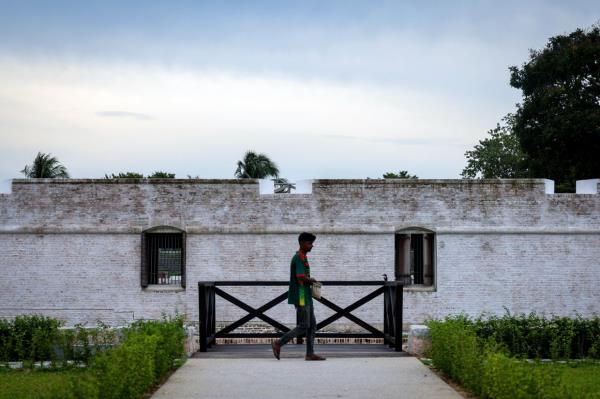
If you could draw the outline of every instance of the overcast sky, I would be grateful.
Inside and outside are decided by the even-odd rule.
[[[458,178],[466,163],[464,155],[520,101],[520,92],[510,87],[508,67],[526,62],[530,48],[542,48],[549,37],[588,27],[600,19],[599,1],[413,1],[303,1],[297,2],[105,1],[0,1],[0,180],[23,176],[18,172],[40,151],[56,155],[74,178],[96,178],[112,173],[131,171],[148,174],[158,170],[176,173],[177,177],[232,178],[237,163],[247,149],[265,153],[279,165],[282,176],[293,180],[309,178],[376,178],[389,171],[406,170],[423,178]]]

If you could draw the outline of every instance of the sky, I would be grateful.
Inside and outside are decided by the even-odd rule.
[[[521,99],[519,91],[509,86],[509,66],[525,63],[531,49],[541,49],[550,37],[589,27],[600,20],[600,3],[596,1],[298,1],[50,1],[0,1],[0,181],[24,176],[19,172],[41,151],[56,156],[74,178],[100,178],[107,174],[131,171],[147,175],[159,170],[175,173],[177,177],[233,178],[237,163],[248,149],[268,155],[278,166],[282,176],[294,181],[315,178],[379,178],[386,172],[405,170],[422,178],[458,178],[466,164],[465,151],[472,149]]]

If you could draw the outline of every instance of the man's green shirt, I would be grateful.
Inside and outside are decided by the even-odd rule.
[[[293,257],[290,264],[290,279],[288,297],[288,303],[298,306],[312,305],[312,293],[310,284],[308,284],[299,279],[303,277],[310,277],[310,267],[306,255],[301,252],[297,252]]]

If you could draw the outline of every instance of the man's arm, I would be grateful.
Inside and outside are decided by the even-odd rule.
[[[295,261],[296,277],[299,283],[301,284],[305,283],[310,284],[316,282],[317,280],[313,278],[306,276],[305,272],[305,268],[303,262],[297,257]]]

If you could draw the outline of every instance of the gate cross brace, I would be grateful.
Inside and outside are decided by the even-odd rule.
[[[264,312],[275,306],[286,299],[288,294],[287,292],[284,293],[267,303],[256,309],[250,306],[224,291],[216,287],[215,288],[215,293],[237,306],[248,312],[248,314],[237,321],[229,325],[216,333],[216,337],[226,334],[232,331],[254,318],[257,317],[274,327],[284,332],[290,331],[287,327],[268,316],[264,315]]]
[[[384,288],[382,286],[376,290],[343,309],[333,303],[322,297],[321,300],[317,299],[316,300],[322,303],[326,306],[337,312],[333,315],[317,324],[317,331],[342,317],[345,317],[364,328],[375,335],[379,336],[383,336],[382,332],[371,326],[359,318],[351,314],[352,311],[367,303],[384,292]]]

